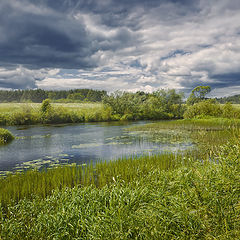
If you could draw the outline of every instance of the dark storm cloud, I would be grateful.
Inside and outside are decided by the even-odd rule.
[[[218,74],[210,76],[211,78],[212,79],[217,80],[211,85],[215,88],[221,88],[231,86],[240,86],[240,72],[236,72],[238,73],[234,73]]]
[[[28,1],[21,1],[11,1],[0,4],[0,12],[1,32],[4,37],[0,37],[0,63],[5,64],[9,63],[25,65],[31,68],[56,67],[61,68],[88,68],[97,67],[97,62],[91,57],[99,50],[114,50],[125,47],[134,42],[133,34],[126,28],[124,28],[124,20],[130,9],[124,2],[118,4],[118,0],[107,5],[98,3],[103,1]],[[97,13],[101,15],[101,19],[109,28],[116,24],[113,22],[118,22],[122,27],[116,29],[116,33],[110,37],[108,36],[90,34],[84,22],[74,19],[73,14],[80,11]],[[138,4],[133,2],[132,6]],[[68,15],[69,11],[72,15]],[[140,4],[145,4],[144,1]]]
[[[26,65],[27,67],[38,68],[47,67],[70,68],[89,68],[94,67],[98,64],[90,57],[99,50],[113,50],[127,46],[130,44],[137,44],[133,36],[125,26],[132,26],[133,30],[137,26],[138,18],[128,21],[127,16],[137,8],[142,7],[148,9],[153,8],[169,1],[163,0],[141,0],[123,1],[71,0],[54,1],[50,0],[26,0],[14,1],[10,0],[9,2],[0,3],[0,12],[1,32],[4,36],[0,42],[0,60],[1,64],[9,63]],[[113,37],[108,38],[101,36],[93,36],[87,31],[84,22],[77,21],[72,16],[80,11],[100,15],[100,21],[108,27],[121,27]],[[191,1],[182,1],[172,0],[171,2],[189,8],[193,5]]]
[[[168,5],[172,4],[176,7],[173,9],[165,8],[159,12],[159,16],[161,16],[162,21],[167,22],[170,18],[174,19],[176,15],[173,16],[172,11],[177,12],[177,15],[181,15],[194,14],[200,10],[199,5],[200,0],[190,1],[192,0],[126,0],[66,0],[60,1],[44,0],[39,2],[38,0],[30,1],[36,4],[40,4],[63,13],[72,13],[80,11],[87,13],[92,13],[101,16],[101,22],[106,25],[110,27],[114,27],[127,26],[133,29],[139,29],[139,21],[138,17],[134,19],[129,20],[128,18],[129,14],[134,12],[140,8],[146,11],[153,9],[162,5]]]
[[[15,9],[14,6],[5,6],[0,12],[1,32],[5,35],[0,38],[0,60],[1,64],[9,63],[26,65],[26,66],[34,68],[51,67],[81,68],[93,67],[95,64],[88,60],[93,52],[88,34],[87,34],[83,25],[77,24],[71,20],[65,19],[57,15],[35,14]],[[3,12],[7,7],[8,11],[7,17]]]

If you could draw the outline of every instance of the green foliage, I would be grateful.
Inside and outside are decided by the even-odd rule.
[[[226,118],[238,118],[239,120],[240,116],[240,109],[233,106],[231,103],[228,102],[224,104],[222,108],[222,116]]]
[[[46,114],[51,111],[52,107],[50,103],[50,100],[49,99],[45,99],[42,103],[41,108],[42,109],[40,109],[43,114]]]
[[[195,105],[189,105],[183,115],[185,119],[198,118],[218,117],[238,119],[240,118],[240,109],[236,107],[229,103],[223,104],[225,105],[220,105],[216,100],[212,99],[207,99],[194,104]]]
[[[113,114],[119,114],[122,116],[125,114],[131,114],[135,115],[140,114],[140,111],[139,106],[145,101],[146,97],[146,95],[141,95],[137,93],[136,94],[128,92],[122,92],[118,91],[113,93],[109,96],[105,96],[103,99],[103,103],[111,107],[113,111]]]
[[[80,93],[72,93],[74,94],[69,94],[68,97],[68,99],[77,100],[83,101],[84,100],[84,96]]]
[[[195,118],[197,117],[204,118],[207,116],[211,116],[218,117],[222,116],[222,110],[220,104],[216,103],[213,99],[209,99],[207,100],[201,101],[192,105],[188,106],[187,110],[184,113],[184,118]]]
[[[50,103],[50,100],[49,99],[45,99],[42,103],[40,108],[41,116],[42,123],[51,123],[53,119],[53,115],[54,115],[52,107]]]
[[[205,99],[205,96],[211,91],[211,87],[209,86],[197,86],[197,87],[193,89],[191,94],[187,100],[187,104],[190,105],[194,105],[192,104],[197,103]]]
[[[126,92],[116,92],[108,96],[103,99],[103,103],[111,107],[114,115],[120,115],[120,119],[125,120],[153,119],[166,119],[181,118],[184,110],[182,103],[182,94],[178,94],[173,90],[159,90],[151,94],[147,94],[143,92],[132,93]]]
[[[6,144],[10,142],[14,139],[14,137],[10,131],[6,129],[0,128],[0,145]]]
[[[52,190],[57,189],[64,189],[65,187],[84,186],[88,186],[93,185],[97,187],[102,187],[108,184],[114,183],[114,179],[123,180],[126,182],[130,182],[138,176],[144,175],[152,169],[163,170],[178,166],[182,161],[182,154],[177,155],[173,153],[167,153],[157,156],[143,156],[139,158],[136,157],[124,158],[108,162],[98,162],[94,168],[92,164],[84,166],[68,166],[51,169],[41,172],[34,170],[27,171],[27,172],[10,175],[5,178],[0,179],[0,202],[2,207],[6,208],[7,205],[16,203],[20,200],[25,198],[32,199],[33,196],[37,196],[44,198],[52,193]]]

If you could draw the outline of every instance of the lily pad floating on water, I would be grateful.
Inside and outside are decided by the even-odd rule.
[[[60,154],[57,156],[64,157],[68,157],[70,155],[66,154]]]
[[[84,148],[97,147],[104,145],[105,144],[97,143],[88,143],[84,144],[74,145],[71,147],[74,149],[80,149]]]

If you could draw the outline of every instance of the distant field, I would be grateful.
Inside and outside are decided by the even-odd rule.
[[[240,104],[233,104],[233,106],[238,108],[239,110],[240,108]]]
[[[20,110],[20,111],[25,109],[36,110],[36,111],[40,108],[41,104],[42,103],[0,103],[0,113],[15,112]],[[54,107],[62,107],[67,108],[73,110],[77,110],[96,109],[102,107],[102,104],[100,103],[52,103],[50,104]]]
[[[9,125],[20,125],[39,124],[43,123],[44,124],[73,123],[87,122],[106,121],[111,120],[111,109],[105,107],[100,103],[51,103],[51,108],[46,112],[41,111],[41,103],[0,103],[0,126]]]

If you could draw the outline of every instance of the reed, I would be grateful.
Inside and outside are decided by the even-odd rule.
[[[31,199],[36,196],[43,198],[51,194],[53,190],[59,189],[60,190],[67,187],[82,186],[88,186],[92,185],[101,188],[106,185],[113,183],[118,180],[128,182],[132,181],[138,177],[144,175],[153,169],[164,170],[173,168],[179,166],[182,162],[182,154],[166,153],[160,155],[135,157],[133,156],[129,158],[122,158],[114,161],[106,162],[99,162],[95,165],[91,164],[87,165],[80,165],[64,166],[51,169],[47,169],[44,171],[31,170],[21,173],[12,174],[0,179],[0,203],[3,208],[10,204],[16,204],[20,200],[26,198]]]
[[[184,119],[180,120],[164,121],[159,121],[155,123],[147,124],[141,126],[137,126],[130,128],[129,129],[129,130],[136,131],[155,131],[163,129],[184,130],[193,131],[198,130],[213,131],[238,128],[240,127],[240,119],[217,118],[206,118],[204,119]]]
[[[240,189],[239,158],[240,146],[239,141],[234,140],[219,149],[215,156],[218,160],[217,163],[208,160],[204,161],[197,161],[190,156],[182,156],[179,167],[162,164],[160,168],[156,166],[162,161],[156,157],[150,158],[151,164],[144,166],[150,160],[146,158],[137,159],[132,158],[118,161],[121,175],[118,168],[111,170],[115,163],[102,163],[101,168],[107,168],[104,179],[108,184],[103,183],[103,187],[96,188],[92,183],[88,182],[86,187],[65,188],[56,190],[47,198],[37,197],[31,200],[26,199],[22,200],[16,205],[7,207],[7,215],[2,214],[0,218],[1,226],[0,233],[1,239],[220,239],[240,239],[240,225],[239,216],[240,212],[239,203]],[[84,170],[92,173],[94,178],[94,166],[90,166]],[[133,163],[134,175],[130,174],[128,169]],[[183,157],[188,158],[186,164],[182,164]],[[120,165],[127,162],[128,166],[124,168]],[[140,167],[136,169],[135,160]],[[163,158],[168,158],[166,154]]]

